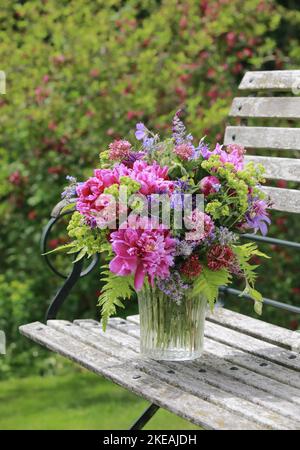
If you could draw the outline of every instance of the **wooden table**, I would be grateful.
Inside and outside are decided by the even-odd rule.
[[[139,358],[139,316],[131,316],[126,319],[115,318],[110,320],[106,333],[103,332],[98,322],[91,320],[77,320],[73,323],[61,320],[49,320],[47,325],[37,322],[21,326],[20,332],[32,340],[98,374],[107,378],[158,406],[166,409],[206,429],[234,430],[273,429],[300,429],[300,333],[288,330],[224,309],[217,309],[213,315],[209,313],[205,324],[205,351],[201,359],[191,362],[161,362]]]

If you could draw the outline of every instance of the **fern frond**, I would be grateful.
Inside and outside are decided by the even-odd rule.
[[[130,299],[133,291],[133,277],[131,276],[122,277],[114,274],[108,269],[103,272],[102,281],[105,283],[103,287],[100,295],[98,299],[99,301],[98,305],[101,307],[102,323],[102,327],[105,332],[105,330],[110,316],[116,313],[116,307],[118,306],[124,309],[124,306],[121,300]]]
[[[238,261],[240,267],[244,275],[246,283],[246,286],[244,290],[241,295],[242,296],[245,294],[249,295],[254,301],[254,309],[257,314],[261,315],[262,311],[262,307],[263,299],[261,293],[254,288],[255,280],[256,282],[257,275],[255,271],[258,265],[253,265],[249,263],[250,258],[255,255],[266,258],[270,258],[267,255],[259,251],[255,243],[247,243],[242,245],[237,246],[233,246],[233,250]]]
[[[201,293],[206,297],[209,303],[211,309],[212,311],[216,300],[218,296],[219,287],[228,285],[231,281],[231,275],[227,269],[223,269],[216,271],[212,271],[206,267],[204,267],[202,272],[197,278],[194,283],[193,290],[193,295],[198,295]]]

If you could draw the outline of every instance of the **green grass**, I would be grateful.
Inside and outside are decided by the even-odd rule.
[[[32,429],[36,430],[43,429],[128,429],[131,424],[141,413],[148,403],[129,392],[106,380],[86,371],[74,371],[74,372],[57,376],[38,377],[34,376],[22,379],[14,379],[0,382],[0,429]],[[159,410],[149,423],[145,429],[185,430],[198,428],[188,422],[163,410]]]

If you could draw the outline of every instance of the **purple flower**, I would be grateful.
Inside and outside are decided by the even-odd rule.
[[[209,147],[205,142],[201,141],[200,142],[198,146],[195,150],[196,150],[195,154],[195,158],[201,156],[205,159],[209,159],[208,158],[210,154]]]
[[[76,178],[72,176],[66,176],[66,179],[69,183],[70,184],[66,187],[65,188],[61,195],[61,197],[67,200],[75,199],[73,198],[78,196],[77,195],[76,189],[78,184]]]
[[[140,160],[144,157],[146,153],[144,152],[130,152],[128,156],[124,161],[123,159],[123,163],[126,167],[131,168],[133,167],[134,162]]]
[[[137,140],[142,140],[146,138],[148,133],[147,129],[144,124],[140,122],[136,124],[136,130],[135,135]]]
[[[231,145],[227,146],[226,150],[223,149],[223,145],[217,143],[215,148],[213,151],[209,151],[207,146],[200,149],[200,153],[205,159],[209,159],[211,155],[220,155],[220,160],[223,164],[230,163],[234,165],[236,171],[242,170],[244,166],[244,155],[245,151],[243,147],[238,145]]]
[[[154,138],[150,138],[146,136],[143,140],[143,147],[146,151],[150,151],[155,141]]]
[[[183,299],[185,294],[185,290],[190,287],[184,283],[178,271],[174,271],[167,277],[163,279],[157,277],[156,284],[159,290],[160,290],[172,299],[175,303],[180,304]]]
[[[253,228],[256,233],[260,229],[261,235],[266,235],[268,230],[268,226],[271,222],[269,215],[267,211],[268,205],[264,200],[250,198],[250,206],[249,210],[246,215],[246,222],[249,228]]]

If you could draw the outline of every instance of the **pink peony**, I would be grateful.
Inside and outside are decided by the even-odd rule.
[[[210,155],[219,155],[221,162],[226,163],[232,163],[237,171],[242,170],[244,166],[244,156],[245,150],[242,146],[235,144],[231,144],[226,147],[226,150],[223,150],[223,146],[218,143],[213,151],[209,151],[205,150],[205,153],[202,153],[202,155],[205,159],[209,159]]]
[[[221,186],[221,184],[218,178],[214,176],[205,176],[200,182],[200,187],[201,191],[205,196],[218,192]]]
[[[111,234],[112,248],[116,255],[110,263],[109,267],[112,272],[122,276],[134,274],[134,286],[137,291],[141,289],[143,285],[145,276],[148,276],[149,282],[153,285],[155,277],[163,279],[170,275],[169,269],[174,263],[174,259],[176,244],[176,240],[172,238],[169,231],[163,225],[159,225],[147,218],[142,218],[136,217],[135,226],[128,228],[121,228]]]
[[[110,144],[109,147],[109,158],[114,161],[121,160],[128,158],[131,148],[131,143],[126,140],[116,140]]]
[[[150,165],[144,161],[138,160],[134,162],[131,174],[130,175],[131,178],[139,182],[141,185],[139,192],[144,195],[156,194],[163,193],[172,193],[174,189],[174,182],[169,180],[168,179],[168,167],[166,166],[162,167],[155,162]]]
[[[214,223],[210,216],[199,210],[195,209],[192,214],[184,219],[185,226],[189,229],[193,231],[186,233],[185,240],[190,241],[194,241],[198,242],[202,241],[211,235],[215,228]]]
[[[102,169],[96,169],[94,172],[94,176],[90,178],[85,182],[78,185],[76,191],[78,196],[78,200],[76,205],[76,209],[83,215],[89,218],[93,217],[97,212],[104,208],[102,204],[97,202],[98,197],[102,194],[105,188],[119,182],[119,175],[116,170]]]
[[[184,160],[188,160],[191,159],[194,154],[195,153],[194,148],[190,143],[184,143],[177,145],[174,149],[174,151],[180,159]]]

